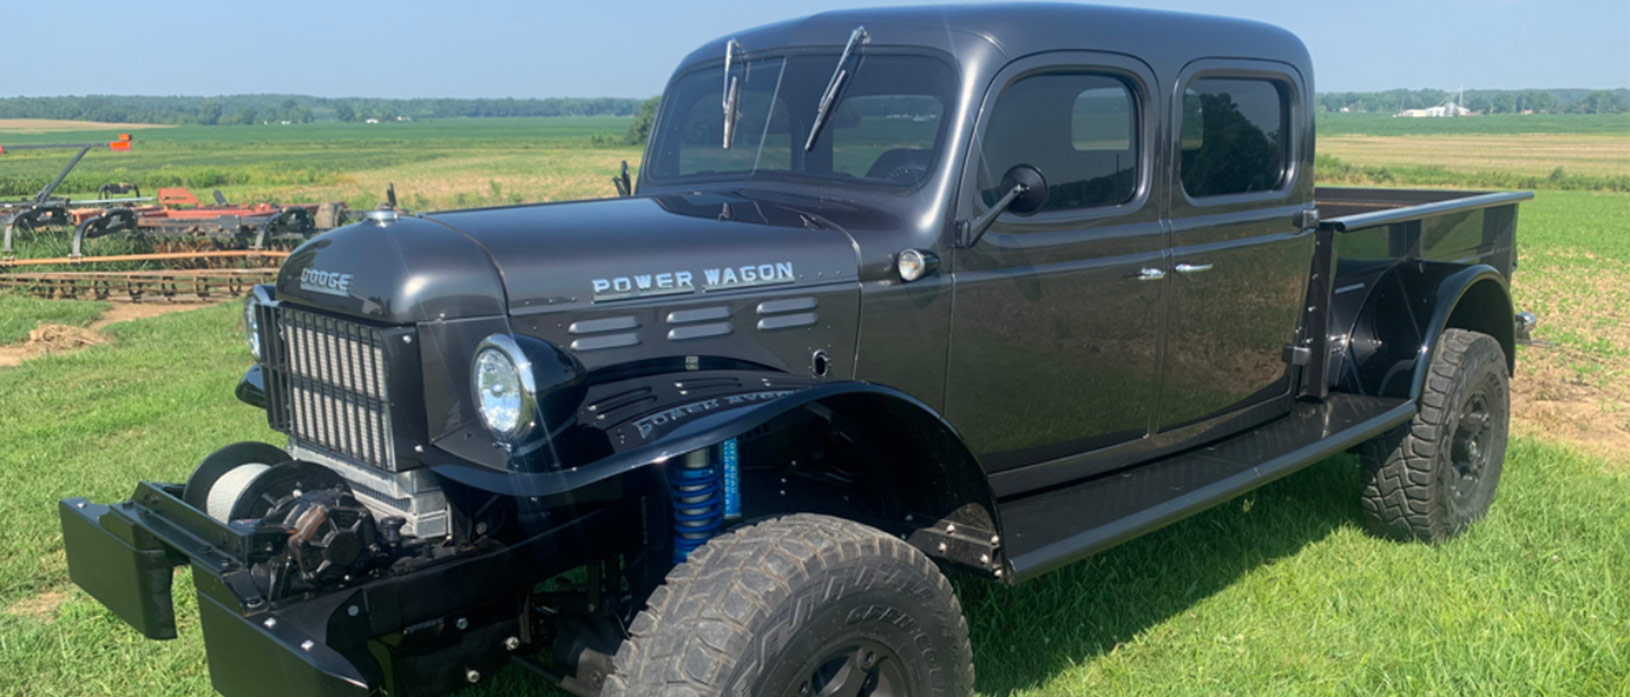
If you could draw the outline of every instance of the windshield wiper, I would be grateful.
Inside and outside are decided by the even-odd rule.
[[[805,151],[811,150],[816,138],[825,122],[841,85],[848,73],[843,67],[855,46],[870,40],[864,26],[856,26],[846,44],[831,78],[820,100],[817,111],[805,144]]]
[[[740,86],[736,78],[731,75],[731,65],[734,53],[742,47],[736,39],[732,38],[727,42],[724,69],[724,79],[722,103],[724,115],[723,122],[723,138],[722,149],[729,150],[732,146],[736,121],[739,114],[739,102]]]

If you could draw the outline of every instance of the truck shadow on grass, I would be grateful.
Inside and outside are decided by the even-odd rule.
[[[1258,568],[1297,554],[1300,550],[1359,520],[1355,456],[1345,455],[1318,464],[1292,476],[1181,522],[1014,588],[1004,588],[969,578],[954,579],[971,630],[980,695],[1006,696],[1043,687],[1062,671],[1089,663],[1112,652],[1119,645],[1179,615]]]

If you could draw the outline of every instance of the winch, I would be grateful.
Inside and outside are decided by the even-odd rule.
[[[263,443],[239,443],[220,449],[201,462],[182,492],[185,501],[223,523],[251,525],[261,543],[250,555],[254,577],[270,599],[317,588],[342,583],[389,564],[401,552],[403,517],[389,517],[379,520],[354,495],[349,484],[332,469],[315,463],[293,460],[283,450]]]

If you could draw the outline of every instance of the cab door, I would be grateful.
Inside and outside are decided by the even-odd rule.
[[[1311,129],[1306,127],[1306,90],[1293,68],[1275,63],[1238,60],[1211,60],[1192,63],[1178,79],[1172,106],[1170,221],[1173,236],[1167,353],[1156,431],[1167,432],[1194,426],[1212,437],[1262,421],[1288,409],[1293,373],[1286,347],[1294,343],[1305,303],[1314,242],[1312,230],[1301,227],[1302,212],[1312,201]]]
[[[966,221],[985,211],[1002,196],[1002,177],[1013,165],[1031,165],[1047,179],[1048,201],[1032,215],[1001,214],[976,246],[955,250],[951,262],[954,292],[945,413],[990,471],[1013,469],[1145,439],[1157,404],[1159,357],[1166,278],[1166,239],[1157,204],[1150,194],[1158,106],[1150,72],[1139,62],[1121,57],[1073,52],[1018,61],[998,77],[984,104],[961,190],[959,215]]]

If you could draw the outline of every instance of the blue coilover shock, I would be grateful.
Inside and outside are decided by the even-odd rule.
[[[673,559],[676,564],[685,562],[688,555],[718,533],[723,523],[723,505],[722,476],[717,465],[713,461],[711,448],[703,448],[685,455],[670,478],[673,498]]]
[[[736,459],[737,446],[734,438],[716,448],[705,448],[686,454],[670,478],[674,510],[673,558],[675,564],[684,562],[688,555],[720,532],[726,519],[739,517],[739,478]]]

